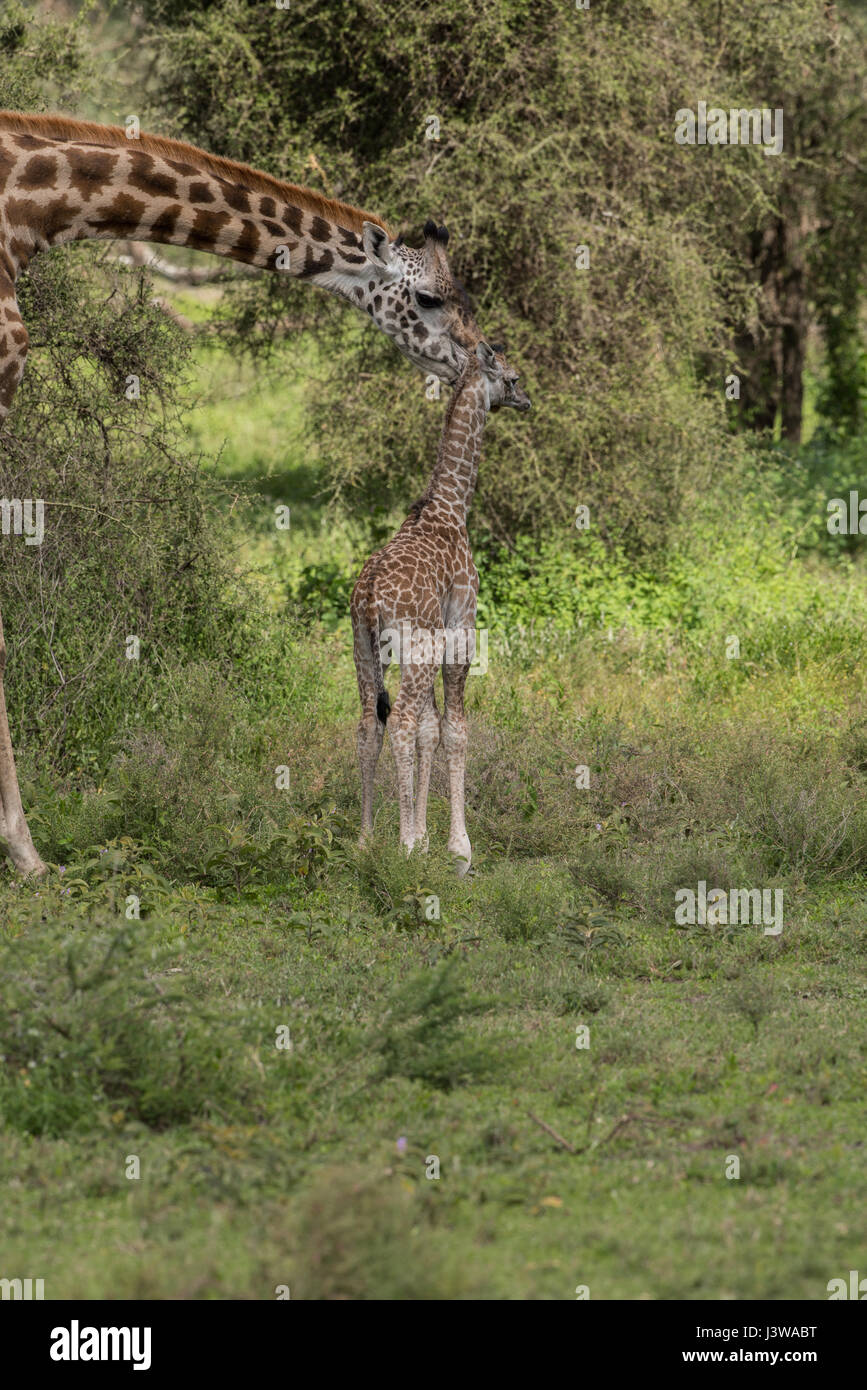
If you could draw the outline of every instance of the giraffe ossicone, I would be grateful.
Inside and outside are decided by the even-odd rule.
[[[472,852],[465,821],[465,773],[468,737],[463,694],[474,655],[478,577],[465,524],[476,485],[483,432],[489,412],[507,405],[525,412],[531,404],[502,353],[481,341],[462,375],[447,408],[437,460],[430,483],[393,539],[365,563],[351,597],[353,648],[362,712],[356,735],[362,786],[361,841],[365,841],[373,830],[373,794],[375,773],[387,724],[397,772],[401,843],[409,853],[415,845],[427,847],[427,805],[434,754],[442,741],[447,760],[451,819],[448,849],[456,856],[461,874],[469,869]],[[384,682],[382,636],[397,654],[401,671],[399,692],[392,707]],[[434,688],[437,671],[442,669],[444,708],[440,716]],[[395,633],[404,637],[395,648]],[[419,772],[414,790],[416,756]]]

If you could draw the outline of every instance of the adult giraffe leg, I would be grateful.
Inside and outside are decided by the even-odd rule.
[[[5,702],[4,677],[7,654],[0,611],[0,837],[16,868],[24,874],[45,872],[46,867],[34,847],[22,806]],[[25,364],[28,342],[27,333],[18,310],[12,280],[0,269],[0,448],[2,448],[2,423],[7,415]],[[0,536],[0,546],[17,543],[13,538]]]
[[[6,649],[1,616],[0,614],[0,835],[15,866],[22,874],[43,873],[46,867],[36,850],[31,837],[22,806],[7,716],[3,678],[6,660]]]
[[[470,665],[457,665],[446,661],[443,665],[444,697],[444,712],[442,722],[442,739],[446,757],[449,779],[451,824],[447,850],[460,858],[457,867],[459,875],[464,876],[469,868],[472,852],[465,824],[465,772],[468,738],[467,723],[464,711],[464,691]]]

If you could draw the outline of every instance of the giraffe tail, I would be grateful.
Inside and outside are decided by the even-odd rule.
[[[375,681],[377,694],[376,710],[378,720],[384,725],[392,708],[389,696],[384,684],[380,651],[378,626],[374,626],[370,631],[371,646],[374,656]]]

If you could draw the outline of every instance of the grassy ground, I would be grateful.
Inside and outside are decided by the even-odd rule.
[[[35,837],[56,866],[47,885],[0,884],[0,1055],[2,1276],[44,1278],[47,1297],[272,1298],[287,1284],[293,1298],[574,1298],[580,1285],[594,1298],[826,1298],[827,1281],[865,1264],[865,1032],[867,706],[861,657],[866,628],[858,572],[779,558],[763,533],[686,567],[641,619],[609,625],[623,580],[576,551],[575,571],[597,585],[594,614],[547,629],[512,609],[491,578],[486,603],[494,650],[488,675],[470,679],[469,823],[475,874],[459,882],[442,852],[447,832],[444,767],[436,767],[429,856],[400,857],[390,753],[382,758],[375,846],[358,851],[354,680],[345,621],[326,608],[322,622],[298,628],[281,610],[314,562],[350,573],[358,540],[351,519],[322,522],[315,457],[297,429],[299,388],[246,379],[217,353],[201,356],[193,433],[225,474],[261,492],[238,537],[238,565],[257,567],[272,613],[261,629],[262,652],[282,654],[257,706],[205,663],[183,672],[146,730],[122,747],[98,788],[28,780]],[[675,892],[705,879],[709,888],[781,888],[785,927],[777,938],[753,926],[676,925]],[[274,504],[293,505],[289,535],[272,527]],[[734,624],[742,656],[724,654]],[[286,765],[289,789],[275,787],[275,768]]]

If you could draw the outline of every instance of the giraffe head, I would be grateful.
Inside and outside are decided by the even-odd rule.
[[[519,376],[506,360],[502,346],[489,344],[483,340],[476,346],[476,359],[480,373],[486,384],[489,410],[495,411],[504,406],[515,408],[523,412],[531,409],[531,401],[527,394],[518,386]]]
[[[373,318],[415,366],[453,384],[465,370],[481,337],[462,284],[453,277],[447,257],[448,230],[428,220],[424,228],[424,245],[419,249],[408,247],[400,236],[391,241],[385,228],[365,220],[361,239],[370,270],[367,286],[367,307]]]

